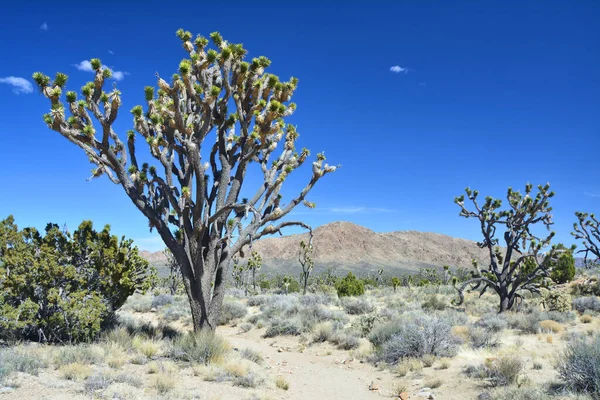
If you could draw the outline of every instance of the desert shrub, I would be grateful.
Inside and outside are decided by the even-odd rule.
[[[483,316],[477,321],[476,325],[485,329],[491,332],[497,333],[502,331],[508,327],[508,322],[505,317],[501,314],[487,314]]]
[[[269,338],[282,335],[287,335],[296,336],[301,334],[303,330],[300,322],[297,318],[292,319],[288,318],[275,317],[272,320],[264,335],[265,338]]]
[[[371,314],[366,315],[361,315],[354,321],[352,325],[359,333],[361,337],[365,337],[369,335],[373,329],[375,325],[380,319],[377,315]]]
[[[189,307],[190,306],[182,302],[175,302],[162,308],[161,309],[161,316],[165,321],[170,322],[176,321],[186,317],[190,315]]]
[[[109,387],[114,381],[113,377],[105,373],[100,373],[89,376],[86,380],[84,384],[84,390],[87,392],[92,392],[103,390]]]
[[[263,364],[264,360],[262,355],[257,351],[254,350],[250,348],[245,348],[239,351],[241,357],[248,360],[260,365],[261,364]]]
[[[319,305],[324,305],[326,306],[332,304],[333,298],[329,295],[323,293],[321,294],[308,294],[300,297],[299,300],[300,304],[306,307],[309,307]]]
[[[441,298],[436,294],[432,294],[427,297],[427,299],[420,306],[424,309],[429,309],[436,310],[440,311],[445,309],[446,308],[446,304],[442,298]]]
[[[347,331],[343,332],[342,331],[338,331],[333,334],[329,340],[332,344],[336,345],[338,349],[345,350],[350,350],[358,348],[360,346],[360,342],[359,338],[355,333],[351,331]]]
[[[255,295],[257,296],[252,296],[248,298],[247,303],[248,306],[260,306],[264,304],[268,301],[270,296],[264,295]]]
[[[219,321],[219,325],[223,325],[227,324],[233,320],[245,317],[247,313],[247,309],[245,305],[239,302],[228,301],[224,301],[220,312]]]
[[[234,386],[238,386],[248,388],[256,388],[264,382],[264,378],[252,371],[251,371],[245,375],[235,377],[232,382]]]
[[[150,296],[145,296],[139,293],[136,293],[130,297],[124,305],[122,310],[129,311],[134,311],[140,313],[145,313],[150,312],[153,306],[153,300]]]
[[[429,354],[437,356],[455,356],[459,342],[451,333],[451,324],[445,319],[435,316],[428,316],[422,315],[402,318],[375,329],[368,338],[376,347],[375,357],[377,361],[383,361],[389,364],[395,364],[402,359],[408,357],[422,357]]]
[[[498,331],[490,330],[486,328],[474,327],[468,330],[469,340],[472,347],[476,349],[480,348],[489,347],[497,347],[499,344],[499,340]]]
[[[560,323],[565,324],[574,321],[576,318],[576,313],[572,311],[565,312],[553,311],[546,311],[548,312],[543,312],[539,314],[539,320],[551,320]]]
[[[54,353],[52,361],[57,367],[60,367],[69,364],[77,363],[82,364],[98,364],[103,362],[105,358],[105,352],[101,347],[93,345],[79,345],[77,346],[62,346]]]
[[[224,339],[212,332],[206,331],[199,331],[201,332],[190,333],[175,340],[170,351],[172,357],[178,360],[203,364],[207,365],[221,358],[228,350],[228,346]]]
[[[348,314],[355,315],[366,314],[374,311],[375,308],[373,304],[367,300],[362,298],[351,298],[347,297],[342,299],[341,303],[343,308]]]
[[[571,310],[571,296],[564,290],[547,290],[543,292],[543,297],[544,303],[548,310],[551,311],[566,312]]]
[[[364,294],[364,283],[360,280],[355,277],[350,271],[347,276],[337,282],[335,286],[337,293],[340,298],[346,296],[359,296]]]
[[[580,297],[573,299],[572,303],[573,309],[581,313],[582,313],[586,310],[590,310],[600,312],[600,299],[595,296],[589,296],[585,297]]]
[[[596,334],[595,336],[590,338],[580,337],[575,338],[570,341],[559,358],[557,369],[560,377],[570,389],[591,394],[597,398],[600,397],[600,334]]]
[[[529,334],[533,334],[538,333],[539,329],[540,329],[539,325],[540,319],[538,313],[522,314],[524,313],[511,313],[507,315],[508,324],[511,328],[519,330],[523,333]]]
[[[545,400],[550,398],[549,394],[543,390],[539,388],[523,387],[506,387],[504,388],[499,388],[493,391],[487,398],[490,400]]]
[[[37,375],[40,369],[46,366],[44,362],[36,357],[28,354],[20,348],[2,348],[0,351],[0,384],[2,384],[7,376],[15,372],[23,372],[32,375]]]
[[[0,339],[11,340],[18,339],[39,340],[53,342],[75,342],[89,340],[97,336],[103,326],[112,320],[113,313],[122,306],[129,296],[137,290],[145,290],[151,286],[154,274],[147,261],[140,257],[131,240],[119,239],[110,233],[110,227],[106,226],[102,231],[94,230],[90,221],[85,221],[71,234],[62,230],[55,224],[48,224],[43,234],[32,228],[19,229],[14,223],[14,218],[10,216],[0,223],[0,314],[6,318],[0,318]]]
[[[316,325],[313,334],[313,339],[312,339],[314,343],[322,343],[330,340],[334,331],[334,325],[330,322],[324,322]]]
[[[485,379],[493,386],[505,386],[515,384],[522,373],[524,369],[524,362],[520,357],[513,355],[506,355],[497,358],[488,360],[485,364],[477,366],[468,366],[465,370],[466,375],[472,378]]]
[[[152,300],[151,305],[152,308],[156,308],[171,304],[173,303],[174,299],[173,295],[167,294],[159,294],[158,296],[154,296]]]

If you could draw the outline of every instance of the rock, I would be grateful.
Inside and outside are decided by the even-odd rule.
[[[408,400],[409,398],[409,396],[407,392],[403,392],[399,394],[399,399],[402,400]]]
[[[377,391],[379,390],[379,386],[380,385],[376,384],[373,380],[369,386],[369,390],[372,391]]]

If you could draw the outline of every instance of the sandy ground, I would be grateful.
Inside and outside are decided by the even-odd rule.
[[[404,386],[411,399],[425,399],[429,398],[453,400],[476,399],[479,394],[488,390],[485,382],[469,378],[462,372],[467,365],[478,365],[486,360],[504,354],[519,354],[525,361],[525,373],[531,385],[536,386],[556,380],[555,358],[565,344],[563,334],[521,335],[509,329],[503,333],[501,347],[493,349],[473,350],[464,345],[456,357],[449,359],[448,367],[442,370],[440,360],[431,367],[400,377],[388,369],[380,369],[367,362],[362,362],[350,352],[337,349],[329,344],[304,345],[297,337],[284,336],[271,339],[263,339],[264,329],[253,329],[243,333],[239,327],[226,326],[218,328],[218,333],[230,343],[234,351],[250,347],[264,357],[264,364],[256,367],[266,382],[257,388],[245,388],[233,386],[231,382],[207,382],[200,376],[195,376],[193,368],[183,365],[177,368],[173,362],[173,376],[175,388],[160,396],[152,384],[153,375],[148,374],[148,365],[135,365],[127,362],[115,372],[135,377],[138,382],[130,383],[114,383],[107,389],[94,396],[85,392],[83,382],[66,380],[52,367],[45,369],[37,377],[21,373],[11,378],[12,389],[0,388],[0,400],[7,399],[81,399],[102,398],[121,399],[154,398],[185,399],[303,399],[316,400],[398,398],[399,387]],[[592,324],[578,324],[567,327],[568,331],[600,331],[600,318],[595,318]],[[279,375],[289,382],[289,391],[275,387],[275,380]],[[105,363],[94,367],[94,372],[115,371]],[[439,380],[440,386],[432,389],[427,387],[433,380]],[[144,314],[139,317],[149,321],[155,317],[151,314]],[[534,362],[539,365],[537,369],[533,368]]]

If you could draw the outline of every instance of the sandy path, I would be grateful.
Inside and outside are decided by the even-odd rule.
[[[290,390],[281,393],[280,399],[335,399],[371,399],[379,397],[391,397],[394,383],[399,380],[387,371],[379,371],[369,364],[362,364],[358,360],[349,358],[348,352],[337,350],[333,347],[326,344],[310,346],[300,353],[297,338],[281,337],[266,340],[259,335],[263,332],[255,330],[240,335],[236,328],[223,328],[219,331],[235,348],[250,348],[259,352],[264,356],[267,365],[272,371],[272,375],[282,375],[290,384]],[[372,381],[380,388],[376,391],[368,390]]]

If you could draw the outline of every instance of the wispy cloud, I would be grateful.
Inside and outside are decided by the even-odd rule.
[[[33,85],[26,79],[21,77],[7,76],[9,77],[0,78],[0,83],[10,84],[13,88],[12,91],[16,94],[28,94],[33,92]]]
[[[150,236],[152,237],[140,238],[134,239],[134,244],[141,250],[145,250],[154,252],[162,250],[166,247],[160,236]]]
[[[111,50],[110,50],[107,52],[111,55],[114,55],[114,52]]]
[[[46,23],[48,22],[43,22],[41,26],[40,27],[41,30],[47,31],[49,28],[48,24]]]
[[[74,65],[78,70],[86,72],[94,72],[94,70],[89,60],[84,60],[79,63]],[[129,72],[117,71],[105,65],[101,66],[110,70],[111,70],[113,79],[117,80],[115,81],[120,81],[124,79],[125,75],[129,75]]]
[[[404,67],[398,66],[400,65],[391,66],[389,70],[394,73],[408,73],[408,69]]]
[[[600,196],[600,194],[596,193],[591,193],[586,191],[585,193],[584,191],[584,194],[585,196],[599,198]]]

